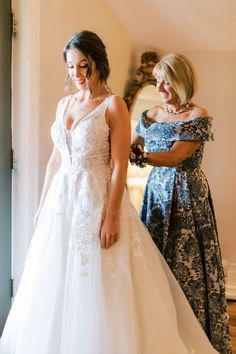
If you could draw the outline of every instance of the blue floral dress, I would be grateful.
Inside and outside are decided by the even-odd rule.
[[[231,348],[228,325],[228,318],[226,309],[224,275],[223,271],[215,218],[210,192],[207,180],[201,169],[201,165],[205,141],[213,140],[212,128],[212,118],[207,116],[193,118],[186,121],[164,122],[150,122],[147,117],[147,111],[144,111],[136,128],[137,133],[144,139],[148,152],[155,152],[168,151],[176,141],[201,141],[200,147],[188,158],[175,167],[154,167],[150,174],[145,191],[141,213],[141,218],[147,227],[153,239],[175,275],[192,307],[194,312],[215,348],[222,354],[231,353]]]

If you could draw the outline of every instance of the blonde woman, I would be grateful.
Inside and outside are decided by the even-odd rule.
[[[201,164],[205,142],[213,140],[212,127],[212,119],[206,109],[195,104],[192,100],[197,88],[197,79],[194,67],[185,56],[178,54],[169,54],[156,64],[153,71],[156,81],[156,86],[163,104],[144,111],[133,135],[132,140],[133,145],[139,143],[146,145],[148,152],[148,164],[153,166],[146,186],[141,213],[141,218],[147,227],[154,241],[170,267],[189,301],[195,314],[215,348],[221,353],[231,353],[228,326],[228,317],[226,311],[224,276],[223,271],[215,218],[210,192],[207,180],[201,169]]]

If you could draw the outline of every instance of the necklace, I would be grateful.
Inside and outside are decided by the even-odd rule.
[[[168,108],[170,107],[166,104],[164,107],[165,110],[168,115],[173,116],[177,115],[186,111],[187,111],[190,105],[190,102],[187,103],[183,106],[185,107],[180,108],[182,109],[176,110],[175,111],[171,108]]]

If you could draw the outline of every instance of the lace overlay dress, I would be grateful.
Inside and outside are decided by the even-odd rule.
[[[139,135],[145,139],[145,144],[149,152],[168,151],[176,141],[201,141],[200,147],[188,158],[176,167],[155,167],[151,170],[145,191],[141,213],[141,218],[147,227],[152,237],[177,279],[202,326],[217,350],[222,354],[231,353],[228,325],[228,317],[226,311],[224,276],[222,265],[216,225],[211,196],[207,180],[201,169],[201,165],[205,141],[213,140],[212,128],[212,117],[198,117],[184,121],[152,123],[147,117],[147,111],[144,111],[136,129]]]
[[[62,163],[53,180],[47,195],[27,256],[23,276],[0,342],[0,354],[7,354],[191,354],[212,354],[216,353],[194,315],[182,291],[169,268],[153,242],[145,227],[140,220],[125,191],[122,200],[120,214],[119,239],[115,245],[108,249],[101,249],[99,235],[108,197],[111,174],[109,128],[105,120],[105,112],[110,99],[106,98],[98,107],[80,121],[70,132],[66,132],[66,127],[64,122],[65,110],[76,100],[76,96],[65,97],[62,107],[58,112],[51,131],[53,141],[61,155]]]

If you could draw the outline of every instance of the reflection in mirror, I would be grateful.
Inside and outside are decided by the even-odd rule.
[[[131,123],[136,126],[137,123],[140,118],[143,111],[148,109],[156,105],[160,104],[160,96],[156,89],[157,88],[153,85],[148,85],[139,90],[134,103],[132,106],[131,113]],[[133,125],[132,127],[132,131],[134,129]]]
[[[137,211],[140,212],[143,196],[144,191],[148,176],[153,166],[147,166],[144,168],[140,168],[134,165],[129,164],[128,170],[127,183],[128,188],[131,200]],[[160,96],[156,89],[155,85],[147,85],[140,90],[136,97],[135,103],[132,105],[131,118],[132,133],[133,133],[143,111],[161,103]]]
[[[126,90],[125,99],[127,106],[131,114],[131,120],[132,132],[134,131],[143,111],[148,109],[160,103],[160,97],[155,87],[156,83],[156,80],[152,74],[153,69],[155,65],[159,60],[159,58],[156,52],[149,51],[143,53],[141,57],[141,65],[136,71],[136,75],[133,81],[130,82]],[[131,200],[138,212],[140,211],[145,187],[148,176],[152,167],[148,166],[144,168],[140,168],[129,163],[127,179],[127,185]]]
[[[157,53],[149,51],[143,53],[141,57],[141,65],[136,71],[136,75],[133,81],[130,82],[126,90],[125,96],[125,100],[131,115],[131,121],[132,133],[133,133],[143,111],[146,110],[159,103],[160,99],[155,87],[156,81],[152,74],[153,69],[155,65],[159,60]],[[127,179],[127,185],[131,200],[138,212],[140,211],[145,187],[149,173],[152,167],[148,166],[144,168],[140,168],[129,163]]]

